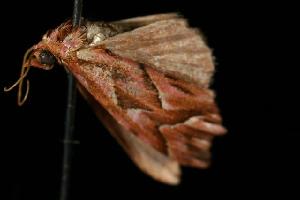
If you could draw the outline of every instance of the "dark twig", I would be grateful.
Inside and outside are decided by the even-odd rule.
[[[63,153],[62,177],[61,181],[61,185],[60,200],[67,200],[68,198],[68,194],[70,183],[70,172],[72,156],[72,146],[74,142],[73,140],[74,120],[75,115],[76,93],[76,86],[74,78],[70,72],[69,71],[67,75],[68,77],[68,81],[67,106],[65,124],[64,148]],[[73,27],[79,26],[80,24],[81,15],[82,7],[82,0],[74,0],[74,4],[73,15],[72,21]]]

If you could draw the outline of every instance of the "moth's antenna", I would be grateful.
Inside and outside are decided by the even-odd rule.
[[[8,88],[4,87],[4,92],[6,92],[10,91],[18,85],[18,94],[17,101],[19,106],[22,106],[26,100],[28,96],[29,90],[29,85],[30,87],[29,80],[26,81],[27,84],[25,96],[24,96],[22,100],[22,90],[23,82],[27,75],[29,71],[30,67],[31,66],[27,65],[27,60],[28,56],[31,52],[33,48],[34,47],[30,47],[26,52],[23,58],[23,61],[20,76],[18,80],[10,87]]]

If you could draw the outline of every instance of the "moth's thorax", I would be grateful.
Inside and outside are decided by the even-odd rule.
[[[56,56],[63,60],[68,58],[73,55],[74,55],[77,50],[83,47],[95,46],[98,45],[106,39],[122,32],[124,32],[123,28],[114,24],[112,24],[101,22],[95,22],[85,21],[80,28],[76,29],[70,29],[68,22],[62,25],[50,33],[46,33],[43,37],[42,41],[38,45],[37,43],[37,48],[45,48],[52,52]]]

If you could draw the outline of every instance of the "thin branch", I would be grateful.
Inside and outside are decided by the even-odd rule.
[[[65,127],[64,144],[63,157],[62,172],[61,187],[60,200],[67,200],[68,198],[70,183],[70,176],[72,159],[73,147],[72,148],[74,141],[73,143],[74,121],[75,116],[76,96],[76,84],[73,75],[70,73],[67,74],[68,78],[68,82],[67,105],[66,112]],[[73,15],[72,21],[73,27],[81,25],[80,24],[81,15],[82,9],[82,0],[74,0],[74,4]]]

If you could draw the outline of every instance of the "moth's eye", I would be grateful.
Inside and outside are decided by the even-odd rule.
[[[39,55],[40,63],[43,64],[48,65],[52,65],[54,64],[56,60],[54,56],[49,51],[45,50],[43,50]]]

